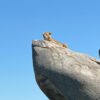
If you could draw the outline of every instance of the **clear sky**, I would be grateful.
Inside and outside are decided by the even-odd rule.
[[[70,49],[80,52],[85,53],[98,59],[98,50],[100,47],[100,0],[1,0],[0,3],[0,100],[48,100],[47,98],[41,91],[37,85],[35,79],[32,62],[32,53],[31,46],[32,40],[37,39],[42,39],[42,35],[41,34],[46,31],[52,32],[54,38],[64,43],[68,44]]]

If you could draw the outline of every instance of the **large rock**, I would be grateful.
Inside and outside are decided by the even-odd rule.
[[[36,80],[39,86],[43,92],[47,95],[50,100],[100,100],[100,62],[91,57],[87,56],[87,55],[75,52],[67,48],[64,48],[57,45],[51,42],[44,40],[37,40],[39,41],[34,41],[32,42],[33,64],[35,65],[33,65],[35,73]]]

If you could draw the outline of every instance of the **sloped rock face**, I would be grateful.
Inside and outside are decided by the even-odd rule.
[[[41,90],[47,95],[50,100],[100,100],[100,62],[91,57],[87,56],[87,55],[75,52],[67,48],[65,48],[58,46],[58,45],[48,41],[44,40],[40,40],[36,41],[33,41],[32,44],[32,49],[33,65],[35,73],[36,80]]]

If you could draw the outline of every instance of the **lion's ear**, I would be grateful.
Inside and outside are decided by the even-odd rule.
[[[53,33],[49,32],[49,36],[50,35]]]

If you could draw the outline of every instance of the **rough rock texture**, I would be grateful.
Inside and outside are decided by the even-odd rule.
[[[58,45],[48,41],[44,40],[40,40],[36,41],[33,41],[32,44],[32,54],[35,74],[36,80],[39,86],[43,92],[47,95],[50,100],[100,100],[100,62],[91,57],[87,56],[87,55],[75,52],[67,48],[65,48],[58,46]]]

